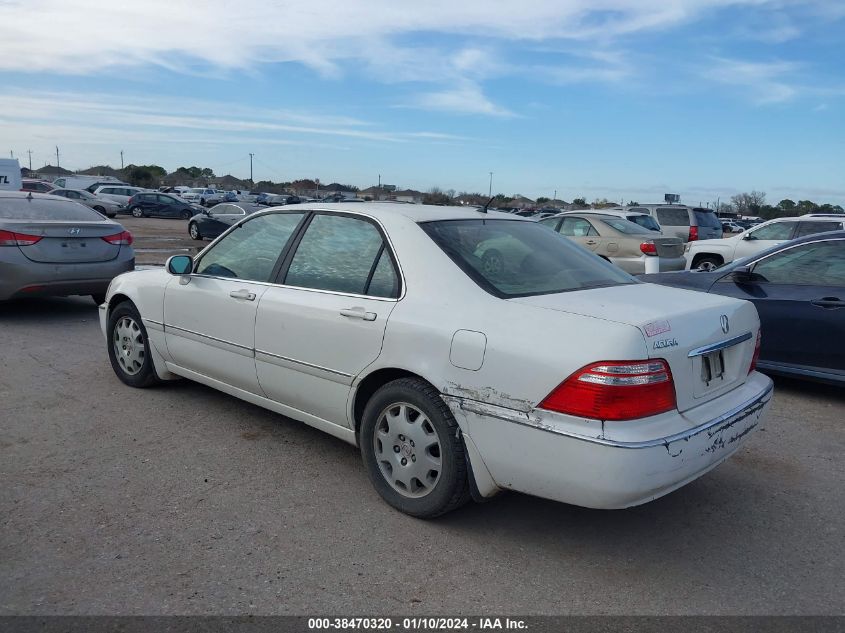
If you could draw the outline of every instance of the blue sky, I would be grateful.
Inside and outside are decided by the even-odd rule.
[[[210,166],[219,174],[249,175],[249,152],[255,153],[254,179],[289,180],[314,177],[366,187],[381,181],[404,187],[486,192],[492,170],[494,192],[548,197],[656,201],[666,192],[679,192],[686,203],[711,202],[751,188],[765,191],[772,204],[785,197],[845,204],[842,158],[845,153],[845,46],[841,37],[845,16],[845,2],[770,0],[525,0],[518,2],[480,0],[409,2],[394,0],[206,1],[201,11],[196,4],[150,0],[127,7],[98,0],[6,0],[0,32],[0,147],[26,162],[31,148],[34,167],[55,162],[55,144],[61,149],[61,165],[73,169],[99,164],[119,165],[121,148],[127,163]]]

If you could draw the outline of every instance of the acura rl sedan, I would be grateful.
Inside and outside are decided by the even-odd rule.
[[[750,302],[644,283],[538,223],[484,210],[401,204],[340,202],[271,209],[244,217],[194,257],[172,256],[164,269],[131,272],[115,279],[99,312],[108,356],[118,378],[131,387],[148,387],[160,381],[188,378],[303,422],[358,446],[373,486],[390,505],[413,516],[431,518],[506,488],[581,506],[610,509],[639,505],[671,492],[716,467],[752,436],[772,398],[772,380],[754,370],[760,341],[758,314]],[[492,241],[521,256],[505,258],[501,267],[484,266],[481,246]]]
[[[37,296],[91,295],[98,304],[104,301],[106,289],[115,275],[134,269],[134,252],[132,248],[132,235],[119,224],[82,204],[52,195],[21,192],[0,192],[0,300]]]

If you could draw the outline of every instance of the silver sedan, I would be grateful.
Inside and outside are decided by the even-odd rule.
[[[123,209],[125,205],[120,204],[112,200],[98,197],[85,190],[81,190],[58,188],[48,193],[51,195],[60,196],[85,205],[106,216],[112,218],[116,216],[119,210]]]
[[[119,224],[80,204],[51,195],[22,192],[0,192],[0,301],[13,298],[52,295],[90,295],[98,303],[102,302],[110,282],[116,275],[134,269],[134,253],[131,234]]]

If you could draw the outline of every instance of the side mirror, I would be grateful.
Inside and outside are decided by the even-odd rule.
[[[193,261],[191,257],[186,255],[177,255],[169,257],[166,263],[166,268],[169,273],[173,275],[186,275],[191,273],[193,268]]]
[[[751,283],[757,280],[757,275],[752,272],[752,268],[749,266],[739,266],[729,273],[729,278],[736,283]]]
[[[752,233],[744,232],[742,239],[747,241],[751,240],[756,239],[753,235]]]

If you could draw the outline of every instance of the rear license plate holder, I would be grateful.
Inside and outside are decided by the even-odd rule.
[[[708,387],[716,381],[724,381],[725,375],[725,367],[723,350],[718,350],[701,356],[701,379]]]

